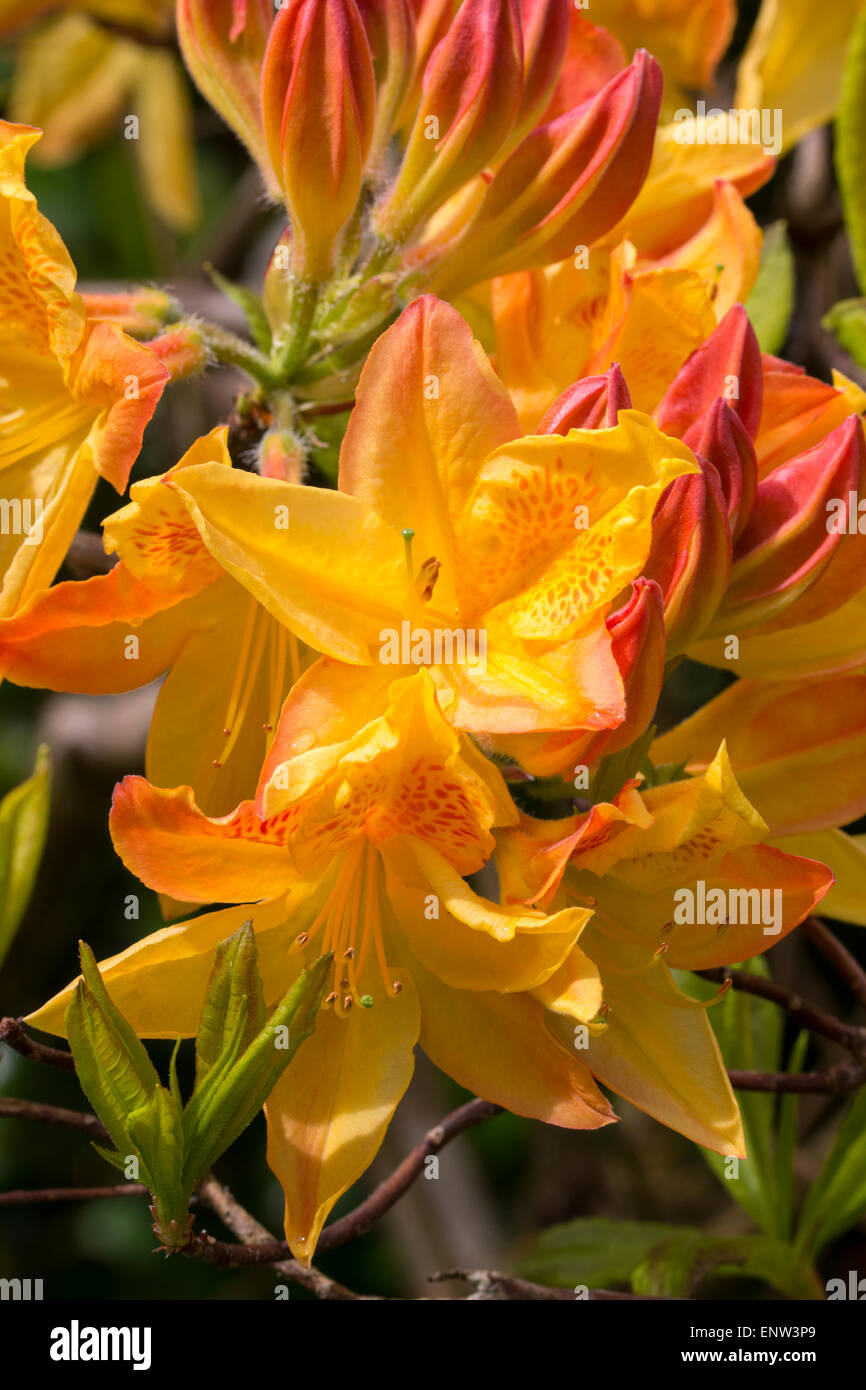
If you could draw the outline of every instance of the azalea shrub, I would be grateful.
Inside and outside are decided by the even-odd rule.
[[[428,1296],[488,1298],[851,1299],[866,1291],[866,951],[866,308],[866,12],[859,3],[741,5],[732,0],[281,0],[91,0],[0,3],[7,78],[0,134],[0,398],[0,772],[1,1196],[0,1271],[20,1282],[25,1248],[37,1249],[59,1297],[90,1281],[90,1294],[148,1298]],[[58,1145],[24,1139],[19,1119],[54,1122]]]

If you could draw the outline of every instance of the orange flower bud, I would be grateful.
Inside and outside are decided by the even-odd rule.
[[[385,240],[399,245],[418,224],[494,160],[514,126],[520,106],[523,83],[523,49],[517,0],[465,0],[444,38],[433,51],[425,69],[422,96],[398,177],[375,217],[376,229]]]
[[[536,130],[525,139],[494,175],[478,214],[460,244],[444,258],[431,287],[437,294],[449,296],[485,278],[560,260],[573,252],[576,244],[589,246],[619,221],[637,195],[649,166],[661,98],[662,78],[657,62],[642,51],[625,71],[613,78],[593,100]]]
[[[243,142],[260,168],[272,195],[279,198],[279,186],[270,167],[260,116],[260,90],[261,68],[273,13],[270,0],[177,0],[177,30],[184,61],[201,92]]]
[[[294,273],[303,281],[322,281],[332,268],[337,238],[356,207],[375,125],[375,82],[370,47],[355,0],[292,0],[276,16],[266,51],[262,77],[263,122],[270,157],[294,227]]]
[[[116,323],[125,331],[136,337],[149,337],[156,332],[177,313],[176,303],[169,294],[154,287],[144,286],[129,292],[85,292],[81,294],[89,319]]]
[[[376,88],[376,110],[373,136],[369,156],[371,166],[376,167],[381,162],[408,96],[414,73],[416,57],[416,41],[415,20],[408,0],[355,0],[366,31],[372,57]]]
[[[616,426],[619,410],[630,409],[632,404],[627,385],[618,364],[613,364],[606,373],[581,379],[563,393],[551,406],[538,426],[537,434],[566,434],[572,429],[596,429]]]
[[[522,27],[524,59],[522,99],[515,126],[508,139],[506,151],[514,149],[543,117],[559,78],[569,36],[570,0],[519,0]]]
[[[663,683],[666,654],[665,626],[662,593],[657,583],[644,577],[633,582],[631,597],[606,619],[606,626],[611,638],[611,648],[623,681],[626,699],[626,719],[617,728],[603,731],[597,735],[591,747],[586,750],[585,761],[590,762],[628,746],[646,730],[653,716]]]
[[[305,461],[305,452],[296,435],[290,430],[277,428],[268,431],[262,439],[259,448],[258,470],[262,476],[296,484],[303,482],[303,473]]]
[[[200,328],[195,323],[183,323],[150,340],[147,345],[157,356],[169,372],[173,381],[187,378],[196,374],[207,366],[210,360],[210,354],[204,342]]]
[[[747,523],[754,504],[757,484],[757,467],[754,447],[744,424],[728,403],[719,397],[698,427],[689,429],[690,447],[714,466],[719,476],[728,511],[732,540],[736,541]]]

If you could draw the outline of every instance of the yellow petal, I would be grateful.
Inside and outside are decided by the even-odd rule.
[[[327,1009],[319,1013],[315,1030],[275,1087],[265,1107],[268,1126],[268,1162],[281,1184],[286,1197],[285,1232],[295,1257],[307,1264],[312,1258],[323,1224],[336,1202],[368,1167],[380,1146],[395,1109],[411,1079],[414,1064],[413,1051],[419,1032],[419,1005],[412,978],[405,970],[396,968],[393,975],[403,986],[396,998],[378,998],[372,1008],[352,1008],[344,1018]]]
[[[513,991],[534,989],[559,968],[591,915],[590,910],[572,908],[549,915],[529,909],[503,908],[478,896],[436,851],[417,838],[405,837],[389,845],[385,863],[390,866],[388,896],[399,927],[415,955],[443,982],[458,989]]]
[[[194,153],[194,136],[191,98],[185,73],[172,51],[155,48],[140,48],[137,54],[136,108],[140,119],[140,137],[137,147],[148,201],[167,224],[178,231],[187,232],[199,221],[200,211]]]
[[[727,670],[733,669],[744,678],[790,680],[854,670],[866,666],[866,588],[838,608],[814,622],[776,630],[772,624],[762,624],[732,635],[738,637],[738,651],[734,659],[726,655],[729,634],[695,643],[688,652],[696,660]]]
[[[422,1003],[421,1047],[434,1063],[466,1089],[517,1114],[573,1129],[596,1129],[617,1119],[595,1084],[580,1055],[556,1041],[545,1025],[543,1005],[526,993],[509,994],[451,989],[415,960],[411,969]]]
[[[806,682],[757,682],[740,680],[654,743],[651,755],[655,762],[687,762],[689,772],[699,772],[707,765],[722,733],[742,791],[767,823],[773,836],[820,830],[849,823],[866,813],[866,676],[844,675]]]
[[[639,950],[605,940],[599,949],[596,934],[587,934],[586,949],[600,967],[605,1002],[611,1006],[603,1033],[591,1033],[581,1057],[604,1084],[654,1118],[716,1152],[744,1157],[745,1149],[738,1107],[704,1006],[682,994],[666,966],[660,960],[647,965]],[[573,1031],[570,1022],[557,1017],[551,1026],[564,1041]]]
[[[259,965],[265,985],[266,1004],[275,1005],[303,964],[300,955],[289,956],[288,949],[303,917],[291,921],[292,915],[302,911],[300,888],[288,908],[285,902],[233,907],[211,912],[175,926],[166,927],[98,964],[111,998],[141,1037],[172,1038],[196,1035],[216,945],[234,932],[246,921],[252,922],[259,951]],[[65,1035],[64,1018],[76,981],[72,983],[28,1017],[29,1023],[45,1031]]]
[[[863,0],[833,0],[832,4],[817,6],[809,0],[764,0],[739,67],[735,103],[738,107],[782,109],[783,150],[791,148],[810,130],[831,119],[838,102],[845,51]]]
[[[816,860],[827,866],[836,880],[821,904],[821,915],[866,927],[866,837],[848,834],[838,829],[827,829],[820,831],[779,837],[773,841],[774,846],[788,853]]]
[[[384,629],[400,630],[406,585],[402,538],[354,497],[324,489],[309,488],[209,465],[188,469],[172,483],[186,502],[202,538],[212,555],[277,618],[315,649],[350,663],[372,663]]]
[[[340,459],[340,487],[377,513],[397,534],[405,528],[413,529],[416,564],[434,556],[442,565],[435,601],[449,612],[456,603],[454,525],[462,513],[484,457],[520,432],[516,413],[507,392],[462,317],[452,307],[428,295],[415,300],[374,346],[362,372]]]

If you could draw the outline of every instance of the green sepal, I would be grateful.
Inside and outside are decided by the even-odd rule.
[[[258,952],[252,927],[248,920],[231,936],[217,946],[204,1000],[196,1042],[196,1089],[224,1052],[235,1031],[237,1018],[245,1002],[245,1026],[240,1038],[240,1047],[245,1049],[262,1027],[266,1016],[262,985],[257,966]]]

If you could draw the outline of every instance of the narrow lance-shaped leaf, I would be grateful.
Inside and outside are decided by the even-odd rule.
[[[866,105],[866,7],[860,13],[847,51],[836,124],[835,161],[844,214],[860,289],[866,294],[866,126],[863,115]]]
[[[32,776],[8,794],[0,803],[0,966],[5,957],[29,901],[46,837],[50,798],[50,756],[45,746],[39,748]]]
[[[187,1180],[194,1184],[243,1131],[256,1115],[300,1045],[313,1032],[317,1014],[323,999],[332,958],[329,953],[303,972],[243,1054],[220,1080],[191,1125],[189,1106],[184,1118],[187,1147]]]
[[[191,1219],[188,1212],[190,1193],[184,1186],[184,1156],[182,1108],[175,1096],[163,1086],[158,1085],[145,1105],[129,1116],[128,1129],[133,1148],[141,1158],[143,1169],[142,1178],[153,1194],[155,1226],[167,1248],[183,1246],[187,1241]]]
[[[232,936],[219,944],[216,950],[203,1006],[196,1044],[196,1082],[198,1086],[223,1053],[234,1031],[243,1000],[247,1000],[244,1029],[239,1040],[240,1049],[246,1048],[265,1022],[265,1008],[262,987],[257,967],[258,952],[251,924],[247,922]]]
[[[787,233],[785,221],[777,221],[765,230],[759,272],[746,304],[746,308],[763,352],[773,354],[780,352],[786,340],[794,305],[795,287],[795,272],[793,255]]]
[[[811,1258],[838,1233],[853,1225],[866,1208],[866,1090],[860,1090],[839,1130],[834,1144],[817,1179],[808,1192],[800,1216],[796,1241],[797,1248]]]

